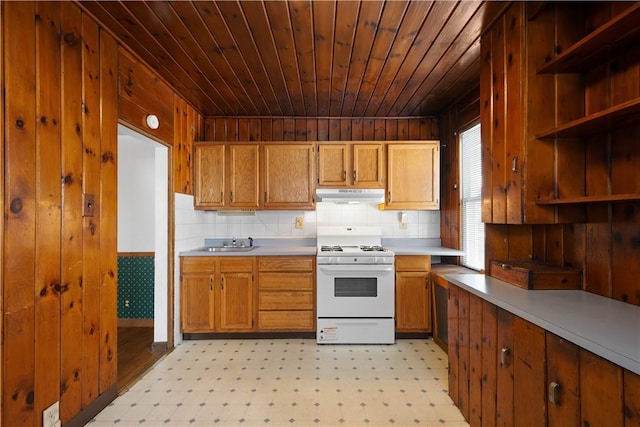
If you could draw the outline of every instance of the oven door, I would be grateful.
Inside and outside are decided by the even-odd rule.
[[[394,265],[325,265],[319,264],[317,268],[317,317],[325,318],[394,318]]]

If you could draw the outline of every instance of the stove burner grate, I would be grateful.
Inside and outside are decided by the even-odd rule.
[[[330,246],[328,245],[322,245],[321,247],[321,251],[324,252],[334,251],[338,252],[342,252],[343,250],[341,246],[337,245]]]
[[[360,248],[362,251],[369,252],[383,252],[385,251],[384,247],[377,245],[369,246],[364,245],[360,246]]]

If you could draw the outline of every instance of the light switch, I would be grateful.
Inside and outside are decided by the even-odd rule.
[[[83,216],[94,217],[95,199],[93,194],[84,194],[83,192]]]

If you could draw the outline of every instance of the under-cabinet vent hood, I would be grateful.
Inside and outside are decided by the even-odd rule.
[[[380,203],[384,202],[384,189],[357,189],[335,188],[318,188],[316,191],[317,202],[328,202],[349,204],[350,203]]]

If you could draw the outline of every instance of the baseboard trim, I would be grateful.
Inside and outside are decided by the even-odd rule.
[[[154,318],[148,319],[126,319],[118,319],[117,326],[120,327],[154,327]]]
[[[316,332],[249,332],[247,333],[183,333],[183,339],[186,340],[215,339],[270,339],[293,338],[316,338]]]
[[[168,343],[166,342],[153,342],[152,345],[152,352],[156,352],[160,351],[165,352],[168,350]]]
[[[95,399],[92,403],[70,420],[64,424],[64,427],[83,427],[105,408],[118,396],[117,384],[114,384],[102,394]]]

